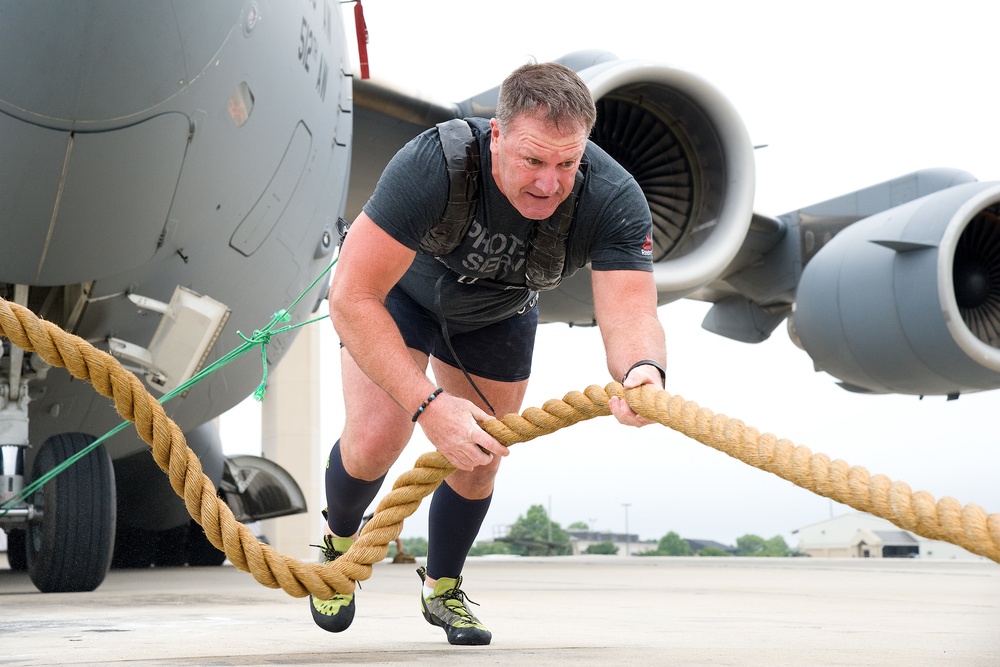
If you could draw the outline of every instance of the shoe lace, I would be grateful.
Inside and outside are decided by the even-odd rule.
[[[446,591],[441,594],[442,604],[455,613],[465,616],[473,616],[464,604],[467,602],[480,607],[480,605],[469,598],[466,593],[456,586],[456,587]],[[447,604],[452,601],[457,602],[457,604]]]
[[[331,541],[325,536],[322,545],[311,544],[308,546],[319,548],[327,561],[334,561],[345,553],[338,550],[333,547]]]
[[[308,546],[319,548],[327,562],[331,562],[335,560],[346,553],[338,550],[332,545],[332,538],[328,536],[324,536],[323,543],[322,545],[311,544]],[[356,582],[357,589],[361,589],[361,582]],[[337,597],[341,597],[339,593]]]

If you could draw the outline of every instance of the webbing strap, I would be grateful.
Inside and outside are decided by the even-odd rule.
[[[438,278],[435,284],[434,291],[434,302],[436,311],[443,336],[449,351],[460,369],[472,387],[483,401],[491,413],[496,416],[495,410],[483,393],[476,384],[453,348],[447,326],[447,321],[441,303],[441,288],[442,282],[446,274],[442,273]]]

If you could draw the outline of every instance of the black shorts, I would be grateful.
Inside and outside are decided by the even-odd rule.
[[[538,317],[538,307],[536,298],[525,311],[502,321],[451,335],[451,345],[465,368],[470,374],[496,381],[513,382],[529,379]],[[400,330],[407,347],[419,350],[455,368],[461,368],[448,349],[437,314],[422,307],[397,286],[388,293],[385,305]]]

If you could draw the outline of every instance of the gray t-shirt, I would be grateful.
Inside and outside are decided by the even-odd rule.
[[[441,258],[419,253],[398,286],[424,307],[435,312],[435,282],[444,274],[440,289],[440,306],[444,314],[460,331],[500,321],[520,311],[536,294],[525,286],[526,241],[534,221],[522,217],[497,187],[491,174],[490,131],[487,119],[469,118],[469,122],[479,143],[481,163],[480,187],[475,219],[458,248]],[[595,144],[589,141],[583,158],[585,178],[568,239],[564,277],[589,263],[593,270],[652,270],[650,238],[651,217],[644,195],[631,175]],[[425,233],[440,222],[448,198],[450,182],[437,129],[432,127],[406,144],[388,164],[363,211],[384,231],[410,249],[417,250]],[[485,279],[522,287],[514,289],[502,289],[458,282],[461,276]]]

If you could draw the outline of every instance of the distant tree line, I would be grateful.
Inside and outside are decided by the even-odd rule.
[[[519,516],[505,536],[495,541],[480,541],[469,551],[472,556],[492,555],[551,556],[573,554],[569,534],[557,522],[551,521],[543,505],[532,505],[525,514]],[[693,552],[689,543],[672,530],[660,539],[655,550],[646,551],[636,555],[645,556],[705,556],[784,557],[793,555],[784,538],[779,535],[766,539],[750,533],[737,538],[735,553],[711,546]],[[404,550],[415,556],[427,556],[427,542],[425,538],[403,538]],[[591,544],[583,553],[591,554],[616,555],[619,549],[612,541]],[[590,530],[589,524],[579,521],[569,525],[568,530]],[[389,557],[394,555],[396,545],[390,544]]]
[[[783,537],[777,535],[767,540],[756,535],[750,534],[744,535],[736,539],[736,549],[734,553],[712,546],[706,547],[694,552],[687,541],[682,538],[675,532],[671,531],[662,537],[659,542],[656,550],[643,552],[640,556],[717,556],[772,557],[787,557],[792,553]]]

